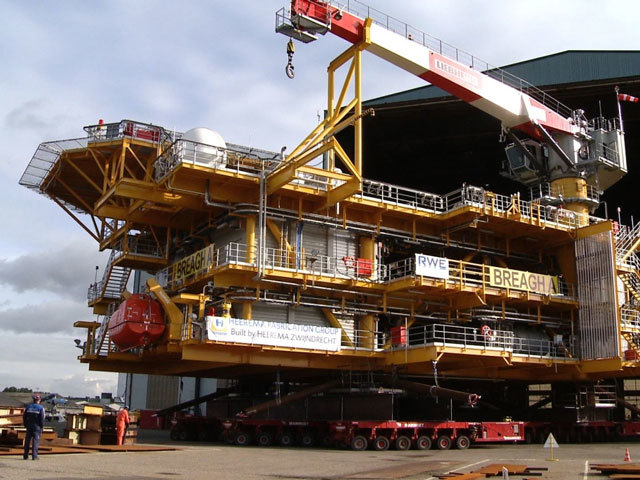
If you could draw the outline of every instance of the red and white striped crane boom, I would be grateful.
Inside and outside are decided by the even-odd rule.
[[[568,178],[578,179],[581,183],[580,190],[588,183],[603,191],[617,181],[627,172],[623,133],[617,120],[596,119],[588,122],[582,110],[573,110],[526,82],[502,70],[495,68],[426,34],[353,0],[344,5],[331,1],[313,0],[291,0],[290,12],[285,14],[284,9],[277,13],[276,31],[307,43],[317,38],[317,34],[331,33],[433,84],[501,121],[504,132],[513,143],[506,146],[507,158],[506,175],[528,185]],[[579,210],[584,211],[589,202],[577,201],[584,204]],[[588,209],[595,207],[592,201]]]

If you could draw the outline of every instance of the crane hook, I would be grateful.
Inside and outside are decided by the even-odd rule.
[[[286,75],[291,79],[295,78],[294,68],[293,61],[292,63],[293,57],[294,52],[295,54],[295,45],[292,38],[290,38],[287,44],[286,53],[287,51],[288,60],[287,64],[285,68]]]

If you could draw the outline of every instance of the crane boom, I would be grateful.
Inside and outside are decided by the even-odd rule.
[[[500,120],[506,128],[521,130],[535,138],[542,138],[536,124],[550,130],[574,134],[580,130],[568,108],[556,101],[552,102],[564,108],[562,114],[533,98],[526,93],[429,48],[408,34],[404,36],[373,22],[365,29],[367,21],[328,2],[317,0],[291,0],[291,20],[297,28],[308,32],[331,33],[353,44],[363,42],[365,50],[431,83]],[[529,85],[523,81],[523,86]]]
[[[525,81],[499,69],[490,68],[486,63],[482,72],[476,69],[477,63],[475,58],[404,24],[398,22],[380,13],[354,0],[343,7],[332,1],[314,0],[292,0],[288,16],[283,9],[276,14],[276,31],[307,43],[316,39],[318,34],[331,33],[425,80],[501,121],[505,137],[513,142],[505,145],[506,159],[503,174],[526,185],[545,185],[550,181],[550,189],[556,193],[554,202],[566,208],[583,213],[594,210],[599,203],[598,194],[618,181],[627,171],[624,137],[620,118],[608,119],[598,117],[590,121],[585,118],[583,110],[571,109]],[[356,10],[355,6],[364,7],[364,14]]]

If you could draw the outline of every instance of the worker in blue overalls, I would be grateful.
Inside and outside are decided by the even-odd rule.
[[[23,416],[23,423],[26,428],[26,435],[24,447],[24,453],[23,458],[28,460],[30,445],[33,440],[32,457],[33,460],[38,460],[38,452],[41,435],[44,426],[45,414],[44,407],[40,405],[41,399],[40,395],[36,394],[32,396],[33,402],[26,407]]]

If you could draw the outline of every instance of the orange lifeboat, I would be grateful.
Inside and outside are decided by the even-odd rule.
[[[148,295],[144,294],[133,294],[119,306],[110,319],[108,327],[109,337],[112,342],[122,350],[149,345],[155,342],[163,335],[165,328],[162,311],[160,304]]]

